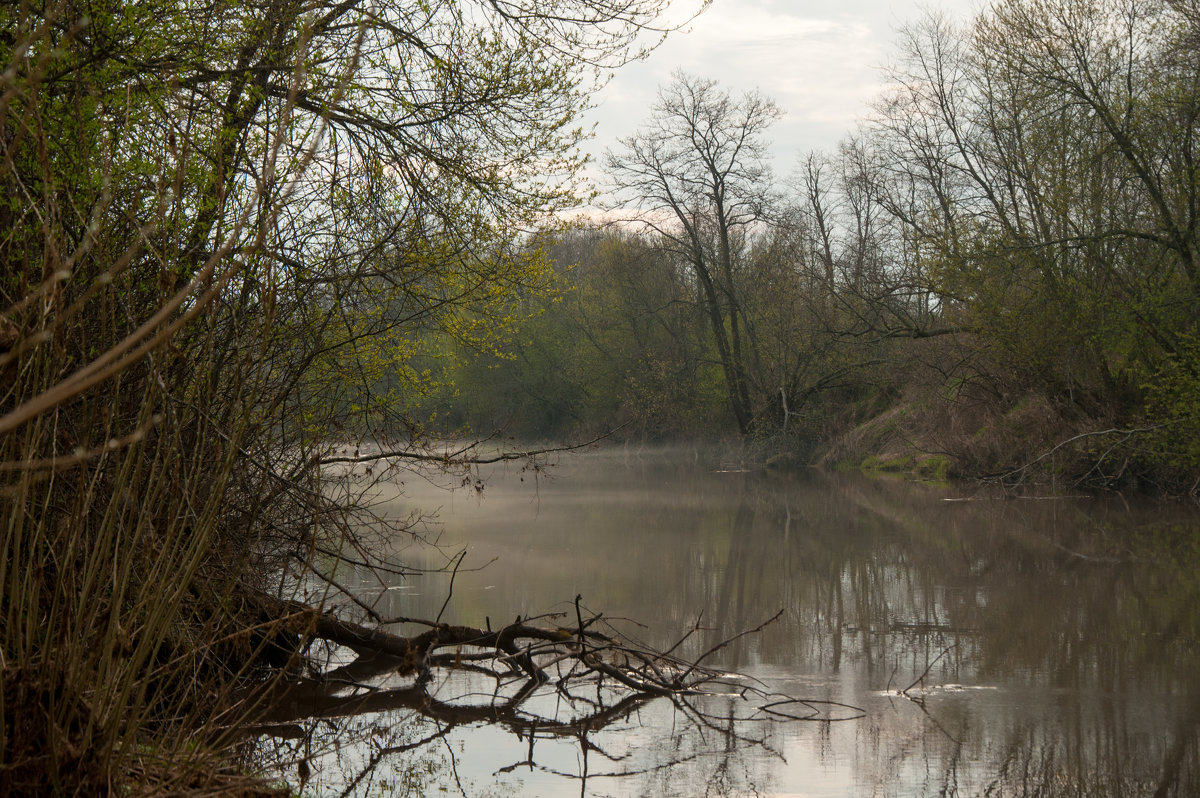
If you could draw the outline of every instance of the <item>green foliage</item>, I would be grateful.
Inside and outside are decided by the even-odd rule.
[[[552,270],[530,233],[578,203],[580,116],[598,69],[637,54],[636,33],[660,11],[659,1],[345,3],[71,0],[50,4],[9,3],[0,8],[0,514],[0,760],[0,793],[236,792],[245,782],[212,764],[250,708],[236,686],[296,653],[296,631],[263,616],[246,598],[257,590],[305,590],[319,603],[330,557],[372,558],[362,535],[396,531],[372,516],[352,491],[327,491],[321,461],[347,439],[370,433],[424,451],[418,401],[444,384],[446,340],[491,352],[515,333],[528,297],[546,290]]]
[[[1145,375],[1161,375],[1149,404],[1156,418],[1186,418],[1189,335],[1200,307],[1200,240],[1191,220],[1198,196],[1196,121],[1200,116],[1200,87],[1195,78],[1198,19],[1184,4],[1117,3],[1106,0],[1006,0],[960,28],[933,14],[905,31],[902,56],[893,72],[893,88],[879,100],[880,116],[865,135],[882,169],[876,184],[880,201],[904,224],[918,260],[923,283],[938,293],[944,316],[970,335],[971,385],[991,393],[999,405],[1011,405],[1027,394],[1042,397],[1059,413],[1065,430],[1079,418],[1107,426],[1140,426],[1146,412]]]
[[[465,352],[453,372],[454,393],[443,391],[436,401],[437,413],[451,430],[463,425],[483,433],[499,430],[529,438],[550,439],[602,432],[620,426],[625,434],[664,435],[692,433],[723,417],[719,367],[698,361],[707,351],[695,323],[685,288],[673,263],[636,236],[602,233],[584,228],[569,231],[545,252],[556,267],[555,292],[528,297],[508,348]]]
[[[1016,468],[1062,440],[1095,430],[1165,425],[1156,437],[1137,432],[1121,442],[1071,446],[1069,471],[1125,462],[1194,469],[1195,319],[1200,312],[1200,245],[1193,213],[1200,200],[1196,123],[1200,116],[1200,18],[1183,3],[1117,3],[1106,0],[1005,0],[961,27],[933,14],[904,32],[903,50],[873,121],[834,155],[805,159],[786,197],[776,192],[758,155],[775,106],[757,94],[736,100],[708,80],[679,75],[662,90],[647,132],[630,138],[608,162],[633,226],[616,233],[576,230],[551,249],[562,295],[526,309],[537,315],[512,338],[511,356],[493,352],[454,369],[463,394],[442,394],[438,412],[457,423],[545,436],[631,424],[631,429],[664,436],[713,429],[826,438],[911,396],[938,397],[932,409],[964,424],[948,434],[977,454],[917,464],[937,480],[953,467]],[[736,157],[716,144],[731,131],[741,131],[753,145]],[[713,128],[711,141],[689,138],[689,126],[701,118]]]
[[[951,465],[949,458],[943,455],[935,455],[918,460],[913,466],[913,471],[915,475],[924,480],[935,483],[945,483],[949,476]]]
[[[1178,353],[1167,360],[1162,369],[1146,386],[1148,415],[1151,422],[1161,426],[1153,432],[1155,454],[1171,467],[1200,473],[1200,337],[1193,333],[1182,338]]]

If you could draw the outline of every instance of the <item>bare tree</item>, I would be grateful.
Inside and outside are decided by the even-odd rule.
[[[675,72],[672,83],[661,89],[652,113],[641,132],[621,140],[622,151],[608,153],[607,166],[624,206],[632,212],[627,220],[657,232],[668,247],[682,256],[690,265],[698,284],[698,298],[706,313],[725,377],[731,408],[742,435],[754,428],[755,416],[747,370],[747,320],[740,289],[749,235],[767,220],[775,197],[763,133],[781,114],[774,102],[754,91],[737,99],[713,81]]]

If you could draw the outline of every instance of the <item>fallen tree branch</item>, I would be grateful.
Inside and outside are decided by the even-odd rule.
[[[590,628],[603,617],[598,614],[585,618],[579,597],[575,600],[574,628],[543,623],[565,616],[563,612],[532,618],[519,618],[497,629],[469,627],[419,619],[404,619],[405,623],[423,626],[424,631],[408,636],[346,620],[328,610],[246,589],[249,601],[257,607],[259,615],[277,623],[279,630],[297,636],[305,648],[317,639],[355,651],[359,659],[325,673],[323,677],[344,686],[348,684],[361,685],[367,678],[385,671],[416,678],[418,686],[430,680],[435,667],[469,670],[490,675],[500,684],[518,673],[541,684],[555,679],[557,689],[565,695],[572,680],[588,683],[607,678],[627,689],[648,696],[679,696],[703,693],[705,685],[726,682],[722,673],[702,666],[703,661],[742,636],[758,632],[781,616],[782,612],[754,628],[739,633],[709,648],[696,659],[690,661],[628,641],[609,625],[611,632],[601,633]]]
[[[616,433],[625,426],[624,424],[584,442],[571,445],[531,450],[504,452],[494,455],[482,457],[468,456],[469,452],[478,448],[481,442],[477,441],[455,451],[440,454],[407,450],[393,450],[370,453],[327,457],[314,459],[314,464],[320,466],[344,463],[354,464],[389,459],[437,463],[449,466],[484,465],[507,461],[524,460],[547,454],[575,451],[592,446]]]
[[[286,620],[289,630],[303,634],[309,639],[318,638],[349,648],[361,656],[383,654],[398,658],[397,671],[403,674],[416,672],[427,678],[430,668],[427,660],[434,650],[446,647],[470,646],[503,652],[530,677],[546,682],[550,678],[518,647],[518,641],[540,640],[562,642],[563,631],[530,626],[517,621],[496,631],[424,621],[411,621],[431,628],[410,638],[340,619],[331,612],[320,610],[298,601],[276,599],[257,592],[252,598],[268,616]]]
[[[746,682],[745,677],[704,666],[703,661],[746,635],[756,633],[780,617],[782,613],[705,649],[695,660],[676,655],[682,640],[666,652],[631,640],[606,617],[588,611],[578,595],[570,611],[516,619],[493,630],[490,619],[480,628],[407,617],[402,623],[420,628],[412,635],[350,621],[324,608],[243,588],[246,604],[283,634],[299,640],[302,652],[318,640],[334,646],[323,668],[308,659],[307,677],[296,671],[258,686],[255,704],[262,708],[251,733],[276,739],[296,739],[320,719],[346,718],[406,708],[436,725],[439,733],[425,739],[443,738],[450,728],[480,723],[502,726],[530,745],[527,756],[515,766],[541,767],[533,753],[535,739],[577,738],[586,757],[589,734],[626,721],[648,702],[666,697],[703,736],[713,732],[732,742],[765,745],[763,740],[743,734],[743,726],[767,721],[840,721],[863,717],[863,710],[828,700],[792,698]],[[723,710],[714,714],[704,700],[719,697]],[[553,702],[534,700],[549,691],[557,693]],[[345,648],[358,655],[347,662]],[[370,770],[382,759],[372,756]],[[446,685],[456,686],[448,698]]]
[[[1017,468],[1001,474],[985,477],[981,480],[987,482],[1007,483],[1014,482],[1019,485],[1025,474],[1032,469],[1039,463],[1049,458],[1059,451],[1071,444],[1084,439],[1112,435],[1124,436],[1119,441],[1111,446],[1100,459],[1101,461],[1118,446],[1126,442],[1137,435],[1152,432],[1167,426],[1167,424],[1155,424],[1150,426],[1126,429],[1114,428],[1090,431],[1075,435],[1060,442],[1034,459]],[[1089,472],[1096,469],[1095,464]]]

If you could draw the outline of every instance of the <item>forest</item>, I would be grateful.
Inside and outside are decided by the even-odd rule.
[[[1044,3],[998,4],[967,28],[934,14],[908,26],[869,118],[832,153],[804,153],[792,173],[775,182],[765,162],[771,124],[779,113],[768,97],[731,92],[713,80],[676,73],[638,133],[609,154],[605,165],[614,195],[603,220],[583,220],[546,250],[556,277],[550,296],[529,297],[512,346],[476,356],[448,349],[447,380],[422,405],[442,431],[464,428],[558,441],[614,429],[627,439],[674,439],[723,433],[751,444],[752,459],[786,452],[794,461],[1017,482],[1038,481],[1158,493],[1196,490],[1198,393],[1197,132],[1200,81],[1196,9],[1182,4]]]
[[[661,675],[655,653],[624,649],[631,670],[610,673],[586,658],[590,647],[616,646],[579,613],[566,633],[525,618],[497,630],[417,620],[424,632],[403,638],[338,584],[342,566],[405,572],[373,543],[414,532],[406,521],[376,517],[359,488],[325,479],[338,468],[381,460],[358,446],[370,440],[396,465],[471,474],[472,464],[588,440],[702,440],[737,448],[747,461],[841,466],[1160,493],[1193,493],[1200,482],[1200,11],[1183,0],[1002,0],[964,27],[933,14],[906,27],[870,117],[833,153],[809,153],[777,181],[764,158],[777,108],[768,96],[735,93],[709,77],[676,74],[638,132],[605,156],[605,206],[589,206],[581,120],[597,79],[651,48],[666,31],[661,0],[432,0],[420,3],[65,0],[0,6],[0,578],[0,792],[17,795],[214,791],[287,795],[246,751],[240,730],[262,708],[263,688],[314,670],[313,647],[336,645],[398,657],[420,681],[446,646],[500,649],[532,680],[545,673],[519,649],[534,645],[652,695],[692,689],[705,673],[693,663],[681,681]]]

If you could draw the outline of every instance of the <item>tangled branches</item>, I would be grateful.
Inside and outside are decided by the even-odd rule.
[[[586,611],[577,595],[572,611],[522,618],[494,629],[489,618],[481,629],[407,618],[387,619],[389,624],[424,627],[423,631],[408,636],[350,622],[297,602],[284,602],[261,596],[257,599],[278,617],[281,628],[299,631],[308,644],[307,674],[277,684],[261,698],[264,711],[253,733],[279,741],[294,740],[308,752],[318,721],[328,721],[342,730],[345,724],[387,712],[404,712],[423,721],[432,730],[392,746],[377,743],[378,728],[346,791],[383,761],[445,738],[453,729],[484,724],[505,729],[529,747],[524,759],[501,770],[538,767],[563,777],[586,779],[586,773],[562,773],[535,761],[534,740],[577,739],[585,763],[589,752],[617,762],[590,736],[621,725],[654,700],[668,701],[700,731],[739,744],[765,746],[764,737],[749,734],[745,721],[838,720],[861,717],[861,710],[826,701],[802,700],[768,693],[765,687],[743,676],[707,666],[704,662],[739,638],[756,634],[780,618],[782,611],[756,627],[723,640],[691,660],[679,654],[700,629],[698,622],[671,647],[661,651],[642,644],[620,630],[625,623]],[[705,702],[717,697],[738,708],[714,712]],[[331,654],[322,668],[312,654],[323,642]],[[305,755],[300,755],[302,781],[308,774]]]
[[[447,668],[487,675],[499,686],[515,680],[529,680],[534,686],[550,683],[566,697],[574,684],[609,679],[634,693],[649,696],[679,696],[699,693],[716,684],[725,684],[721,673],[700,663],[739,637],[757,633],[782,615],[782,611],[762,624],[715,645],[693,662],[672,654],[698,629],[698,625],[667,651],[655,651],[626,637],[600,613],[584,617],[581,595],[576,597],[574,627],[553,623],[567,618],[567,613],[550,613],[534,618],[517,618],[511,623],[493,630],[489,617],[483,629],[410,618],[387,619],[386,625],[401,624],[427,627],[422,633],[406,636],[352,622],[297,601],[281,601],[260,593],[253,597],[265,614],[275,617],[277,630],[300,634],[308,644],[321,640],[352,651],[358,656],[353,661],[323,672],[309,659],[306,663],[314,676],[305,683],[329,697],[349,687],[375,691],[362,680],[386,673],[415,677],[415,688],[433,681],[435,669]]]

